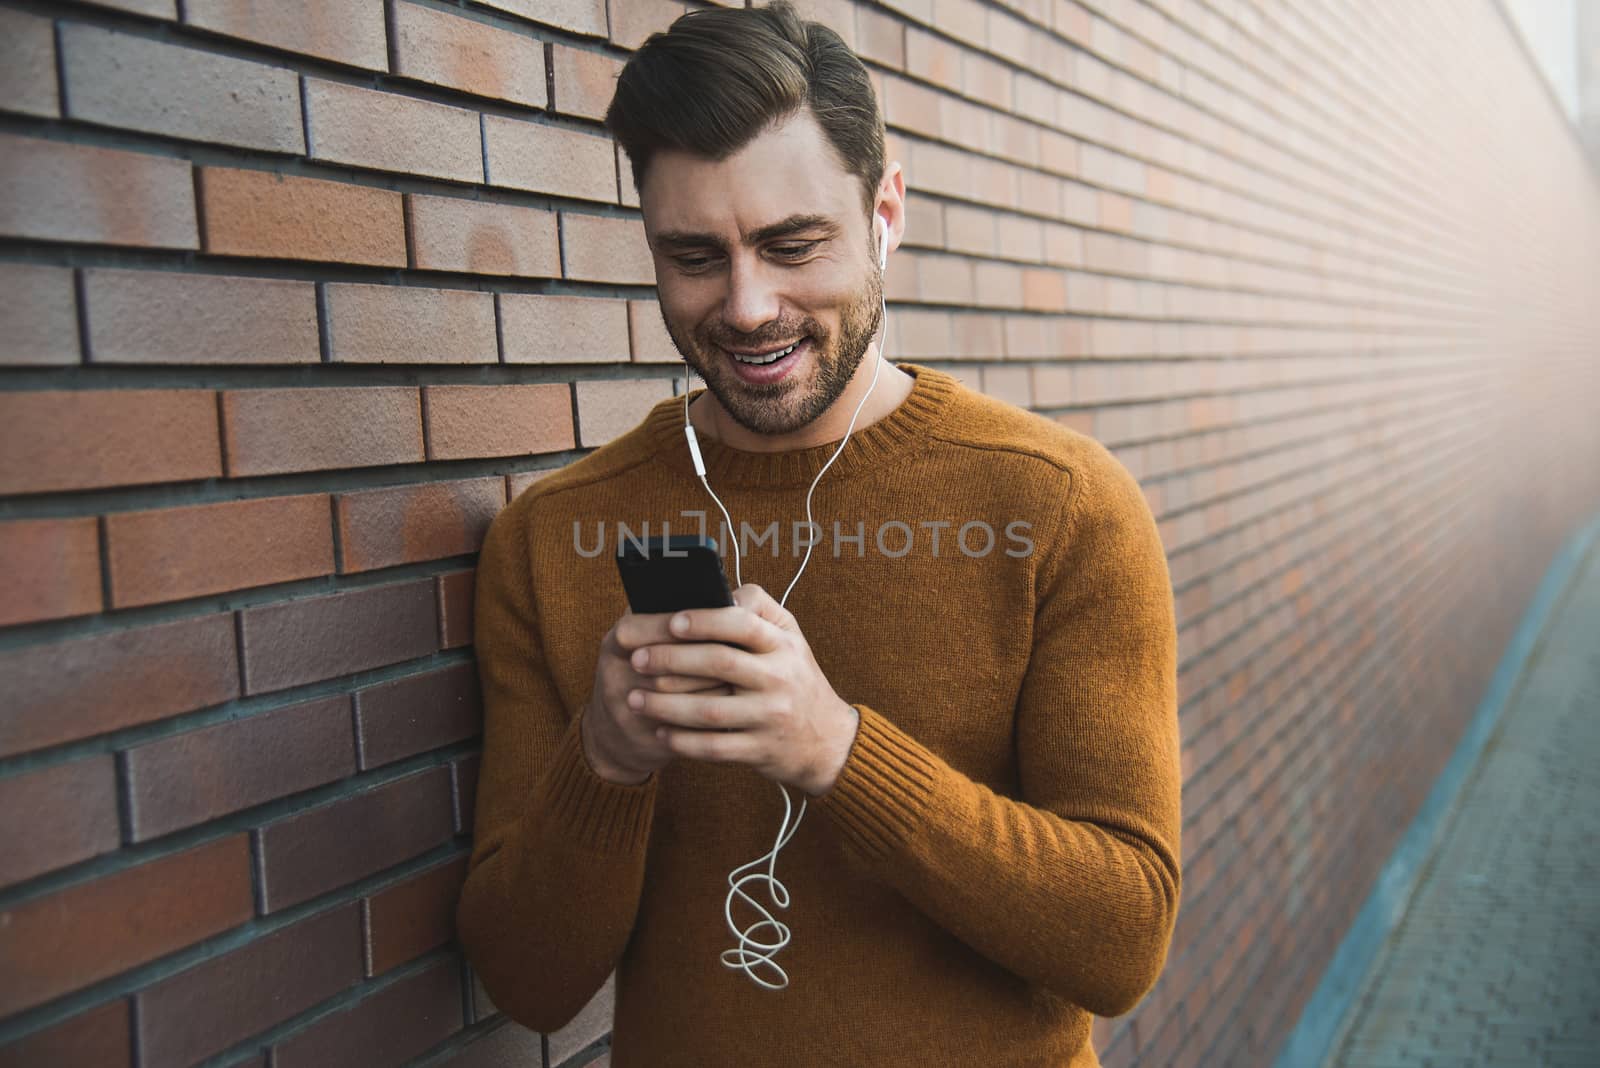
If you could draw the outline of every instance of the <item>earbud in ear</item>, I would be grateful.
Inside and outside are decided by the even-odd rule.
[[[879,263],[880,271],[886,270],[889,234],[889,223],[887,217],[879,212],[875,217],[881,224],[879,246]]]

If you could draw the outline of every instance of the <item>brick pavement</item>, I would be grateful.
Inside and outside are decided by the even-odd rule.
[[[1597,1068],[1600,1064],[1600,548],[1595,544],[1562,597],[1477,766],[1468,777],[1421,874],[1405,914],[1379,954],[1325,1068]]]

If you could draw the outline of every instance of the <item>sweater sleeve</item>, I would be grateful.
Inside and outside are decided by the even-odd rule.
[[[1124,1014],[1152,987],[1164,964],[1179,902],[1180,771],[1176,695],[1176,632],[1170,580],[1158,532],[1138,483],[1104,450],[1087,475],[1074,472],[1054,557],[1041,558],[1036,587],[1032,653],[1018,702],[1014,728],[1020,783],[1018,798],[1003,796],[959,772],[877,710],[861,705],[857,738],[833,789],[820,800],[842,838],[884,880],[945,929],[999,965],[1102,1017]]]
[[[459,941],[496,1006],[517,1022],[539,1031],[554,1031],[576,1015],[612,972],[631,933],[641,892],[657,778],[635,786],[613,785],[594,774],[583,755],[579,714],[565,708],[544,664],[532,588],[525,511],[515,506],[502,511],[488,531],[479,561],[475,595],[475,647],[484,705],[484,735],[468,873],[456,911]]]

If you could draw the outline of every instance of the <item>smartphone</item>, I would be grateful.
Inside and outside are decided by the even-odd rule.
[[[656,536],[637,542],[630,538],[623,538],[617,557],[617,566],[632,612],[638,614],[674,612],[688,609],[732,606],[734,602],[715,544],[700,535],[674,535],[667,538]]]

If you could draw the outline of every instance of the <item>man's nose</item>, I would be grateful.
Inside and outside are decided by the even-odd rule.
[[[732,257],[729,270],[728,292],[724,303],[723,320],[730,330],[746,335],[754,334],[767,323],[780,317],[780,303],[776,281],[772,276],[770,266],[754,254],[740,254]]]

